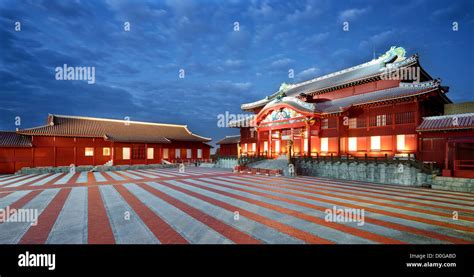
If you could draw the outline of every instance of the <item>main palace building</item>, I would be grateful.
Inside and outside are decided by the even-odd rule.
[[[451,169],[461,166],[460,162],[474,160],[474,113],[446,113],[445,106],[453,105],[447,96],[448,88],[432,77],[421,67],[418,55],[406,57],[404,48],[393,47],[383,55],[365,63],[297,84],[282,84],[280,90],[258,101],[241,105],[242,110],[254,114],[249,118],[229,122],[230,126],[240,128],[240,138],[234,138],[238,143],[240,155],[262,155],[273,158],[286,153],[291,143],[293,156],[334,156],[405,157],[410,156],[422,161],[432,162],[445,169],[444,175],[451,175]],[[473,170],[466,164],[466,169]]]

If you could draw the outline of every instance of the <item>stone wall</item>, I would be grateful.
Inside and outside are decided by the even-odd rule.
[[[220,158],[222,159],[218,159],[215,165],[215,167],[219,168],[223,168],[232,169],[236,166],[238,165],[238,159],[236,158]]]
[[[364,181],[387,184],[394,184],[408,186],[429,186],[432,182],[433,176],[423,173],[418,169],[407,164],[384,163],[368,162],[370,163],[351,161],[341,161],[333,162],[329,161],[303,160],[297,160],[295,166],[296,166],[297,174],[301,175],[325,177],[339,179]]]
[[[445,190],[463,192],[467,192],[474,193],[474,179],[470,178],[464,178],[446,177],[436,176],[434,180],[433,179],[432,188],[434,189]]]
[[[128,165],[106,166],[77,166],[75,169],[76,172],[102,171],[114,171],[127,170],[142,169],[165,168],[171,168],[179,166],[177,165],[153,164],[148,165]],[[70,166],[63,166],[61,167],[47,167],[23,168],[15,174],[36,174],[57,173],[66,173],[70,172]]]

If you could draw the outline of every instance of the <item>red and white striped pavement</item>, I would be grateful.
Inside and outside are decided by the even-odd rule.
[[[0,209],[37,209],[39,213],[38,223],[6,221],[0,223],[0,244],[156,244],[160,243],[169,244],[257,244],[261,243],[282,244],[312,243],[317,244],[402,244],[409,243],[432,244],[474,244],[474,194],[407,187],[385,185],[311,177],[290,178],[243,174],[209,168],[187,168],[183,174],[174,169],[151,169],[105,172],[93,172],[0,176]],[[363,209],[365,213],[364,224],[359,225],[355,222],[330,222],[325,220],[325,209],[340,208]]]

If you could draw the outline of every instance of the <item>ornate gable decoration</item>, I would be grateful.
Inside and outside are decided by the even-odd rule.
[[[281,109],[275,110],[268,114],[262,122],[270,122],[284,120],[288,120],[299,117],[303,117],[303,115],[299,113],[294,110],[287,108],[283,108]]]
[[[402,47],[400,47],[392,46],[387,52],[379,57],[379,59],[383,60],[385,62],[391,62],[392,59],[396,57],[396,59],[392,62],[398,62],[402,61],[406,59],[406,50]]]

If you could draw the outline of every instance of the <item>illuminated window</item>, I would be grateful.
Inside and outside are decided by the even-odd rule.
[[[111,148],[106,148],[108,147],[104,148],[103,149],[103,156],[110,156],[111,154]]]
[[[264,141],[264,151],[267,152],[268,152],[268,141]]]
[[[169,149],[168,148],[164,148],[163,151],[163,159],[168,159],[169,157]]]
[[[246,142],[243,146],[244,146],[243,149],[244,147],[243,152],[246,153],[247,153],[248,149],[248,146]]]
[[[197,149],[197,157],[198,159],[202,158],[202,152],[203,154],[202,149]]]
[[[348,144],[349,142],[349,151],[357,151],[357,137],[349,137]]]
[[[256,143],[252,143],[252,152],[256,152]]]
[[[276,153],[280,153],[280,142],[281,141],[277,140],[275,142],[275,151]]]
[[[181,158],[181,149],[177,148],[176,150],[175,148],[175,158]]]
[[[85,156],[93,156],[94,154],[94,148],[90,147],[86,147],[88,148],[85,148]]]
[[[354,129],[357,128],[357,118],[349,118],[349,127],[350,129]]]
[[[328,138],[321,138],[321,151],[324,152],[328,152]]]
[[[130,158],[131,151],[129,147],[124,147],[122,150],[122,154],[123,160],[129,160]]]
[[[397,135],[397,150],[401,151],[405,150],[405,135]]]
[[[304,139],[304,152],[308,152],[308,139]]]
[[[376,126],[386,126],[386,115],[377,115],[376,120]]]
[[[147,159],[154,159],[154,148],[147,148]]]
[[[379,136],[371,136],[371,150],[376,151],[380,151],[381,147],[381,137]]]
[[[186,152],[186,158],[190,159],[191,157],[192,159],[192,149],[187,149]]]

